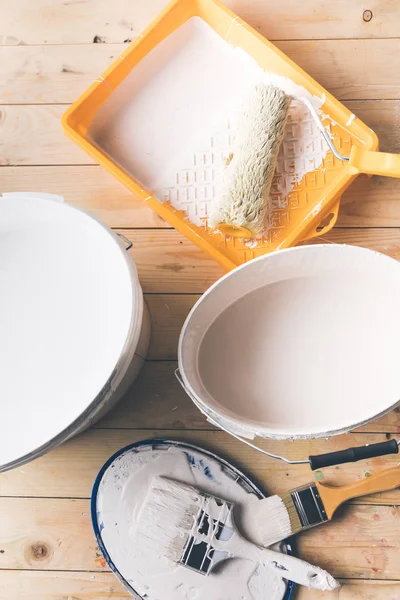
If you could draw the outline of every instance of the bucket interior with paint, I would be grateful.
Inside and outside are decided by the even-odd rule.
[[[0,470],[5,470],[34,458],[87,427],[113,406],[136,377],[146,355],[149,338],[149,321],[135,267],[126,250],[126,244],[106,226],[84,212],[64,204],[61,197],[41,194],[18,193],[3,195],[0,199],[0,369],[1,376]]]
[[[179,345],[179,369],[184,387],[198,407],[215,423],[235,434],[250,438],[257,436],[280,438],[320,437],[345,432],[391,410],[400,400],[400,387],[398,349],[400,337],[400,266],[397,261],[371,250],[345,245],[318,245],[294,248],[262,257],[232,271],[212,286],[193,308],[182,329]]]
[[[198,600],[220,600],[225,597],[231,600],[289,600],[294,585],[267,568],[247,560],[229,560],[220,565],[217,572],[205,576],[184,566],[172,563],[163,555],[159,556],[140,546],[134,534],[134,524],[140,517],[141,508],[152,480],[157,476],[167,477],[235,503],[235,520],[238,527],[248,539],[255,543],[262,544],[257,523],[252,519],[243,519],[241,509],[244,505],[264,497],[262,491],[242,473],[226,461],[207,451],[184,443],[166,440],[150,440],[134,444],[119,451],[106,462],[99,474],[93,488],[91,504],[92,521],[98,544],[109,566],[128,591],[138,600],[186,600],[190,598]],[[290,552],[290,546],[284,542],[273,546],[276,551]]]

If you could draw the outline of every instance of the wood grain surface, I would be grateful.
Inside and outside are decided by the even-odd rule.
[[[156,437],[180,439],[208,448],[227,458],[254,478],[266,493],[279,493],[313,480],[308,465],[291,466],[263,456],[210,425],[185,394],[175,378],[178,336],[184,319],[200,295],[224,273],[220,267],[140,202],[63,135],[60,119],[67,106],[85,90],[167,4],[167,0],[16,0],[0,4],[0,191],[38,191],[62,194],[68,202],[89,211],[134,242],[131,254],[136,263],[152,318],[152,336],[148,359],[137,381],[115,410],[93,428],[33,462],[0,475],[0,600],[125,600],[130,597],[108,569],[92,535],[89,512],[89,497],[96,473],[113,452],[135,441]],[[291,0],[226,0],[226,4],[299,64],[378,134],[382,151],[400,152],[400,38],[400,12],[397,0],[364,1]],[[297,554],[326,568],[359,591],[360,597],[382,600],[398,600],[400,575],[400,490],[358,499],[341,509],[332,523],[298,536],[294,546]],[[343,194],[338,226],[324,238],[315,242],[349,243],[372,248],[400,260],[400,180],[362,176]],[[286,442],[261,441],[262,448],[297,460],[318,453],[400,437],[400,413],[395,411],[355,432],[326,440]],[[341,486],[398,463],[398,457],[390,456],[318,471],[318,480]],[[334,596],[302,589],[295,594],[296,600],[320,600]]]
[[[75,44],[54,46],[39,45],[35,46],[5,46],[2,50],[2,60],[0,66],[0,81],[4,89],[1,100],[1,104],[44,103],[51,104],[73,102],[126,48],[125,44]],[[400,51],[400,39],[364,39],[362,40],[315,40],[311,45],[308,40],[292,41],[278,41],[275,45],[340,100],[373,99],[384,99],[391,100],[400,98],[400,74],[397,68],[397,57]],[[350,53],[353,59],[349,62],[347,58]],[[385,62],[381,60],[382,54],[386,56]]]
[[[0,42],[5,45],[72,44],[91,44],[96,37],[99,43],[122,43],[137,36],[142,30],[167,4],[169,0],[148,0],[144,2],[133,2],[129,0],[114,0],[111,9],[108,0],[66,0],[57,3],[52,0],[19,0],[10,4],[1,3],[0,20]],[[368,38],[390,38],[398,36],[400,21],[397,0],[374,1],[369,4],[359,0],[337,0],[333,3],[328,0],[308,0],[303,3],[293,0],[267,3],[263,0],[226,0],[225,4],[247,21],[265,36],[273,40]]]

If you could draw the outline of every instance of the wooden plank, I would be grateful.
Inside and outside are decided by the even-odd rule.
[[[1,4],[0,9],[0,44],[60,44],[91,43],[97,35],[102,41],[120,43],[137,36],[167,3],[167,0],[148,0],[144,3],[138,2],[133,3],[128,0],[117,0],[111,4],[105,0],[89,0],[82,2],[75,0],[68,0],[55,5],[53,0],[37,0],[33,3],[28,0],[20,0],[10,5]],[[300,6],[296,0],[282,0],[278,3],[266,3],[262,0],[225,0],[225,4],[238,14],[269,39],[299,39],[397,37],[399,29],[399,15],[395,1],[366,4],[361,0],[354,0],[350,3],[345,0],[338,0],[333,4],[327,0],[323,0]],[[372,9],[372,14],[365,13],[365,9]]]
[[[375,176],[371,178],[365,175],[360,175],[342,196],[340,209],[337,224],[341,227],[396,227],[400,226],[400,180],[393,178]]]
[[[152,293],[174,293],[178,292],[191,293],[202,293],[224,273],[223,269],[207,255],[175,230],[162,229],[164,230],[124,230],[124,235],[133,242],[133,247],[130,252],[137,265],[140,281],[144,291]]]
[[[122,230],[125,236],[133,242],[133,248],[129,251],[137,265],[141,284],[145,293],[169,293],[200,294],[207,290],[224,272],[215,262],[178,232],[174,230],[165,229],[155,230],[138,230]],[[325,241],[336,243],[347,243],[371,248],[387,254],[396,258],[400,258],[400,230],[396,228],[388,229],[370,229],[336,228],[324,237],[318,238],[315,243],[321,243]]]
[[[88,45],[50,46],[10,46],[2,48],[2,60],[0,64],[0,87],[3,91],[0,100],[2,104],[42,103],[46,104],[71,103],[125,50],[126,44],[90,44]],[[339,40],[285,41],[277,42],[278,48],[294,61],[336,97],[342,100],[351,99],[398,99],[400,95],[400,76],[398,72],[396,59],[400,51],[400,39],[366,39],[364,40]],[[348,55],[352,55],[352,61],[347,60]]]
[[[8,600],[16,598],[20,600],[125,600],[132,596],[125,590],[112,573],[104,572],[97,572],[91,573],[67,571],[25,571],[21,570],[11,571],[3,570],[0,574],[0,600]],[[393,595],[396,591],[398,595],[398,582],[371,580],[345,580],[340,580],[344,585],[348,584],[357,589],[364,600],[398,600],[398,596]],[[298,600],[337,600],[332,597],[332,593],[326,592],[311,591],[303,587],[297,589],[295,597]],[[370,592],[375,594],[371,597]]]
[[[134,429],[141,428],[151,430],[154,426],[156,414],[157,416],[157,426],[160,430],[189,429],[206,429],[213,430],[214,428],[206,419],[189,398],[175,377],[175,371],[178,363],[174,361],[146,361],[137,380],[124,397],[112,411],[94,427],[102,429],[119,428],[129,428]]]
[[[325,40],[299,42],[293,41],[278,42],[277,46],[295,62],[331,93],[340,100],[363,99],[392,99],[399,98],[400,88],[400,77],[394,75],[395,59],[390,56],[394,48],[400,48],[400,39],[380,40],[355,39],[349,40]],[[385,61],[387,67],[382,67]],[[350,55],[352,60],[347,60]]]
[[[341,597],[344,600],[398,600],[400,596],[399,582],[395,581],[361,580],[347,580],[341,579],[342,586]],[[316,591],[316,590],[311,591],[303,587],[298,589],[295,596],[296,600],[327,600],[331,597],[331,600],[337,600],[337,596],[329,592]],[[349,596],[345,594],[353,594],[353,596]]]
[[[37,105],[26,105],[24,106],[0,106],[0,165],[35,165],[94,164],[94,161],[75,144],[64,136],[61,125],[61,116],[66,111],[66,106],[56,105],[43,106]]]
[[[335,228],[325,236],[319,238],[315,238],[314,243],[323,243],[327,241],[332,243],[349,244],[370,248],[400,260],[400,230],[396,228],[388,229],[381,229],[377,228],[371,229]]]
[[[0,546],[3,551],[0,556],[0,569],[27,569],[105,571],[109,569],[97,547],[91,524],[89,500],[22,498],[0,498]],[[356,578],[395,579],[400,578],[400,541],[397,524],[400,513],[400,507],[349,505],[341,508],[332,522],[303,533],[296,537],[297,552],[299,556],[324,568],[337,577]]]
[[[67,202],[91,212],[109,226],[123,228],[148,228],[171,227],[141,201],[136,198],[104,169],[96,165],[77,166],[50,166],[2,167],[0,182],[1,191],[22,191],[31,190],[58,194],[63,196]],[[400,227],[400,183],[398,179],[383,177],[369,177],[362,175],[347,190],[342,197],[338,225],[342,227]]]
[[[106,599],[121,600],[131,597],[122,587],[111,573],[98,573],[94,574],[88,573],[32,571],[2,571],[0,575],[0,600],[10,600],[10,598],[17,598],[21,600],[65,600],[102,600]]]
[[[333,5],[326,0],[300,4],[295,0],[284,0],[280,2],[267,3],[263,0],[229,0],[224,2],[262,34],[272,40],[276,40],[340,38],[347,38],[394,37],[398,35],[397,20],[399,16],[396,12],[394,5],[389,2],[375,4],[371,7],[361,0],[353,0],[350,4],[343,0],[337,0]],[[372,7],[371,16],[364,11]]]
[[[203,252],[175,230],[162,229],[164,230],[124,230],[124,235],[133,242],[133,247],[130,252],[137,265],[141,283],[145,292],[156,293],[202,293],[223,274],[223,270]],[[325,241],[336,243],[346,243],[371,248],[396,258],[400,259],[400,228],[384,229],[336,228],[323,237],[316,239],[315,243],[321,243]]]
[[[171,227],[141,201],[137,199],[113,177],[101,167],[96,165],[77,166],[50,166],[2,167],[0,182],[1,191],[23,191],[30,190],[60,194],[66,201],[91,212],[111,227],[127,228],[131,227],[140,228]],[[398,179],[383,177],[369,177],[362,175],[347,189],[342,198],[338,222],[341,227],[400,227],[400,183]]]
[[[2,167],[0,181],[0,192],[14,192],[30,190],[34,191],[58,194],[64,197],[65,201],[92,213],[98,218],[111,227],[160,228],[170,226],[144,203],[138,199],[104,169],[97,165],[76,166],[52,166]]]
[[[168,3],[168,0],[148,0],[144,3],[127,0],[116,0],[111,3],[107,0],[66,0],[56,3],[52,0],[35,0],[34,4],[27,0],[20,0],[7,8],[2,2],[0,6],[0,43],[6,45],[16,45],[47,44],[51,45],[66,44],[93,43],[96,38],[99,43],[106,42],[112,42],[123,43],[126,39],[134,39]]]
[[[157,415],[157,428],[162,429],[213,429],[213,426],[209,423],[192,402],[178,382],[175,376],[176,361],[152,361],[146,362],[137,380],[115,409],[97,424],[96,428],[138,428],[151,429],[154,425],[154,415]],[[373,433],[386,433],[399,436],[400,430],[399,407],[383,417],[357,430],[358,432]]]
[[[268,494],[281,493],[312,481],[315,477],[307,464],[293,466],[263,455],[220,430],[206,431],[163,430],[153,428],[148,430],[128,430],[92,429],[71,440],[35,461],[0,475],[0,496],[76,498],[88,498],[96,476],[102,465],[114,452],[127,445],[141,440],[159,438],[180,440],[206,448],[227,459],[251,476]],[[322,440],[275,441],[270,440],[258,441],[261,447],[270,452],[283,455],[292,460],[306,459],[309,455],[384,441],[387,437],[382,434],[348,434],[343,436]],[[385,468],[398,465],[398,455],[390,455],[356,463],[325,469],[316,475],[319,480],[337,485],[344,485],[363,478]],[[363,499],[361,504],[400,505],[400,489]],[[56,477],[57,473],[62,473],[62,477]]]
[[[297,537],[296,541],[299,555],[306,560],[317,560],[319,565],[338,577],[389,579],[400,579],[400,574],[399,570],[400,566],[398,525],[400,514],[399,507],[355,506],[342,506],[332,522],[308,531]]]
[[[8,571],[0,571],[0,600],[121,600],[125,600],[133,598],[122,586],[113,574],[108,572],[98,572],[48,571],[44,570],[36,571],[28,571],[24,570]]]
[[[0,87],[2,91],[0,102],[4,104],[38,104],[45,103],[52,104],[72,102],[89,87],[122,52],[127,47],[123,44],[90,44],[84,46],[80,45],[60,46],[10,46],[2,48],[2,59],[0,65]]]
[[[148,359],[155,360],[175,360],[177,357],[178,340],[183,323],[190,310],[199,297],[198,295],[146,295],[146,301],[150,311],[152,327],[152,333],[148,355]]]
[[[45,165],[92,164],[91,159],[72,142],[63,136],[60,119],[67,107],[59,105],[2,105],[0,109],[0,164],[7,165]],[[381,145],[381,149],[390,152],[400,152],[400,101],[392,100],[361,101],[345,101],[346,106],[378,134]]]
[[[379,138],[381,151],[400,153],[400,103],[394,100],[366,101],[357,100],[359,101],[345,101],[344,104],[373,130],[375,131]]]
[[[89,500],[76,500],[32,499],[0,498],[0,547],[3,552],[0,555],[0,569],[8,568],[17,569],[104,570],[105,561],[98,549],[91,525]]]
[[[28,189],[62,194],[69,201],[77,205],[94,211],[96,215],[110,225],[116,227],[164,227],[166,223],[135,198],[109,174],[97,166],[48,166],[6,167],[2,168],[1,191],[19,191]],[[51,162],[90,161],[81,150],[63,136],[59,121],[63,107],[18,107],[0,108],[4,122],[0,121],[0,130],[2,134],[0,144],[0,163],[16,163],[20,165]],[[400,180],[388,178],[360,176],[344,194],[339,219],[340,226],[375,227],[399,226],[400,221]],[[400,105],[396,102],[358,102],[346,103],[357,115],[371,126],[379,135],[382,150],[400,153]],[[47,125],[44,133],[40,130],[42,121]]]
[[[56,105],[29,105],[23,106],[5,105],[0,107],[0,123],[4,156],[0,164],[24,165],[55,164],[87,164],[91,162],[81,150],[72,142],[64,137],[61,129],[60,120],[67,107]],[[395,100],[387,100],[365,101],[345,101],[346,106],[378,134],[381,145],[381,149],[387,152],[400,152],[400,102]],[[51,144],[50,151],[45,151],[41,146]]]

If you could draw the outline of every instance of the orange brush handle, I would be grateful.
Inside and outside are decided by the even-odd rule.
[[[316,484],[327,514],[328,518],[331,519],[334,513],[339,506],[348,500],[354,498],[393,489],[400,487],[400,466],[398,466],[381,472],[363,480],[343,487],[333,487],[317,482]]]

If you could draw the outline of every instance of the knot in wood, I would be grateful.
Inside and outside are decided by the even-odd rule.
[[[373,14],[371,10],[365,10],[363,13],[363,20],[366,22],[370,22],[372,19],[373,18]]]

